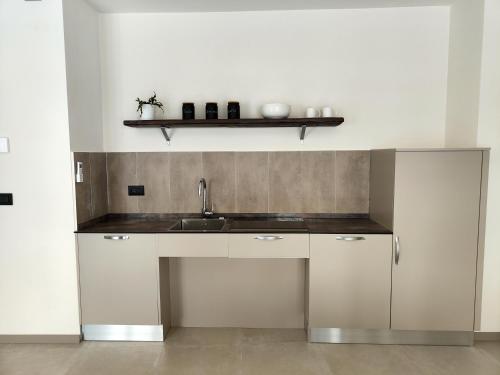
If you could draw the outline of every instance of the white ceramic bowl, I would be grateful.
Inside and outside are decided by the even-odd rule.
[[[281,119],[286,118],[289,116],[290,112],[290,107],[288,104],[280,103],[272,103],[270,104],[266,104],[261,107],[261,113],[264,118],[269,119]]]

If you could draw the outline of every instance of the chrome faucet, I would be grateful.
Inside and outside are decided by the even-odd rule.
[[[208,207],[208,194],[206,181],[203,177],[199,180],[198,191],[199,197],[202,197],[202,207],[201,212],[202,216],[207,217],[212,216],[213,214],[213,207],[212,210],[208,210],[207,205]]]

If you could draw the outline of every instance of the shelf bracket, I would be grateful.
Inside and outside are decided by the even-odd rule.
[[[170,145],[171,141],[171,139],[168,134],[167,132],[167,128],[166,127],[162,127],[160,128],[162,132],[164,137],[166,140],[168,145]]]
[[[303,125],[301,126],[300,139],[300,143],[302,144],[304,143],[304,139],[307,127],[307,125]]]

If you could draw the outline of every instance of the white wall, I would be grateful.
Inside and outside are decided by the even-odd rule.
[[[66,86],[62,10],[61,0],[45,0],[41,2],[28,2],[12,0],[0,0],[0,135],[10,137],[12,151],[8,154],[0,154],[0,191],[14,193],[14,206],[0,206],[0,334],[79,334],[79,325],[75,248],[73,231],[74,223]]]
[[[483,16],[484,0],[457,0],[451,8],[448,83],[446,132],[446,147],[474,147],[476,144],[478,125],[480,76],[483,27]]]
[[[100,70],[99,39],[99,14],[83,0],[63,0],[65,47],[69,118],[71,147],[71,151],[102,151],[103,147],[102,134],[102,109]]]
[[[178,150],[327,149],[384,147],[441,146],[445,143],[446,103],[448,108],[447,144],[471,143],[477,126],[472,115],[465,128],[450,126],[450,112],[459,113],[461,107],[447,95],[448,57],[449,8],[444,7],[247,13],[101,15],[102,92],[104,133],[104,150],[109,151]],[[12,153],[0,155],[0,192],[14,192],[14,207],[0,206],[0,334],[75,334],[79,332],[75,250],[72,232],[74,223],[65,64],[62,0],[35,2],[0,0],[0,136],[10,136]],[[166,103],[169,117],[180,117],[181,102],[218,100],[222,108],[225,100],[234,99],[242,102],[242,116],[257,116],[257,107],[265,101],[282,100],[296,106],[295,115],[300,115],[304,106],[332,104],[348,121],[338,129],[313,129],[302,147],[297,140],[297,130],[180,130],[175,133],[172,147],[166,146],[158,131],[128,129],[122,126],[123,119],[135,117],[135,97],[148,95],[154,88]],[[495,228],[500,210],[499,143],[498,109],[500,82],[497,68],[500,58],[496,42],[500,36],[498,0],[487,0],[478,140],[480,146],[493,146],[489,198],[482,319],[484,331],[500,330],[499,236]],[[67,23],[68,89],[74,150],[100,150],[97,65],[95,43],[95,14],[81,2],[66,7],[67,16],[81,23]],[[452,60],[461,56],[450,51]],[[89,32],[84,36],[78,34],[84,28]],[[451,38],[458,37],[452,26]]]
[[[385,147],[444,146],[449,32],[449,7],[423,7],[419,8],[223,13],[148,14],[107,14],[101,16],[101,38],[104,144],[105,151],[226,150],[299,150]],[[136,118],[135,97],[147,97],[154,89],[166,105],[168,118],[180,118],[182,101],[197,102],[197,117],[203,116],[205,101],[218,101],[220,111],[228,100],[239,100],[242,107],[242,117],[256,117],[261,103],[277,101],[289,102],[294,108],[292,116],[302,116],[304,107],[331,105],[346,118],[345,124],[335,129],[314,129],[309,131],[304,146],[298,142],[298,129],[213,129],[175,130],[171,147],[166,145],[159,130],[132,129],[122,126],[123,120]]]
[[[484,267],[484,276],[482,304],[482,331],[500,331],[500,233],[499,229],[500,217],[500,68],[500,2],[496,0],[485,0],[485,16],[481,87],[478,139],[478,145],[491,147],[490,171],[487,214],[486,241]]]

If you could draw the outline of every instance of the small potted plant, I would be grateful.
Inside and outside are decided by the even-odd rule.
[[[138,102],[138,107],[136,111],[140,113],[140,118],[143,120],[151,120],[155,119],[155,106],[164,111],[163,104],[156,99],[156,94],[154,91],[154,95],[146,101],[139,98],[136,99],[136,102]]]

